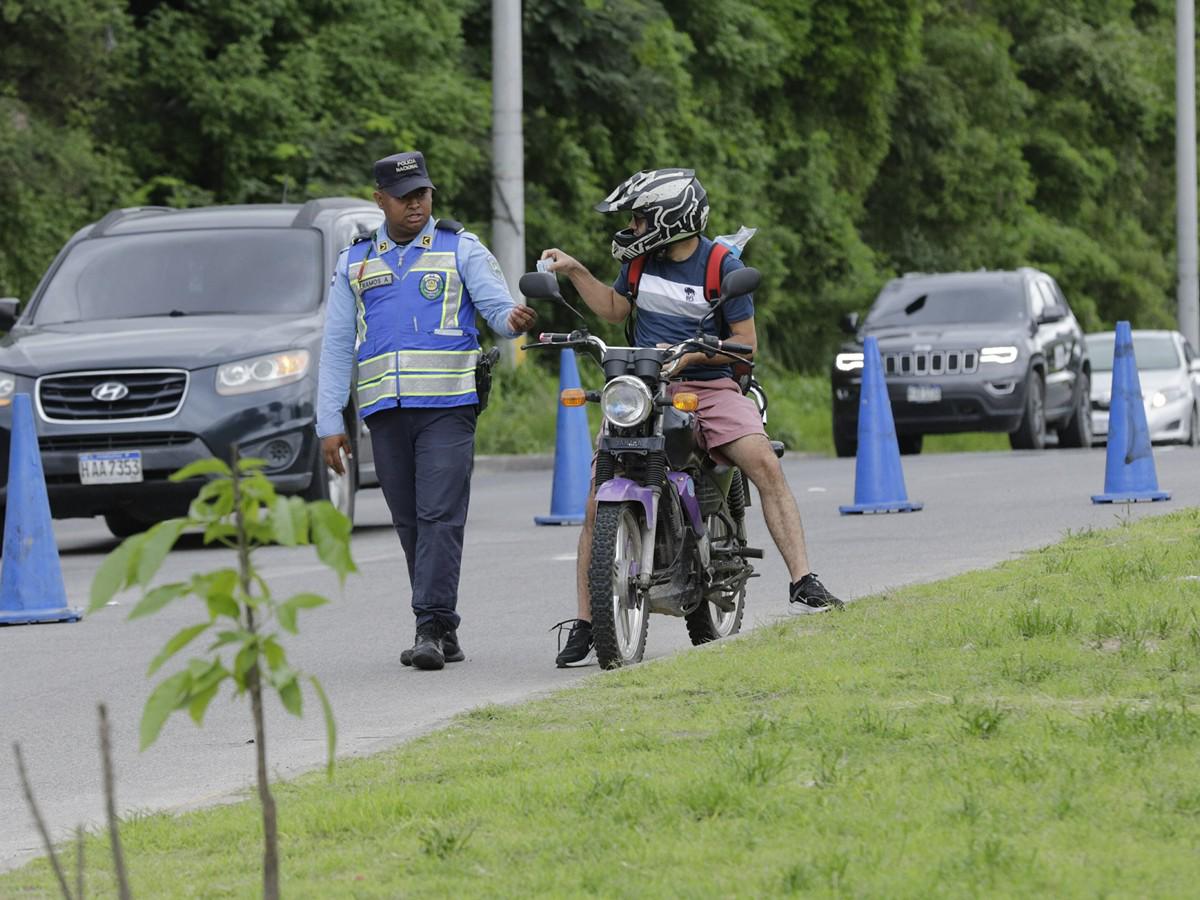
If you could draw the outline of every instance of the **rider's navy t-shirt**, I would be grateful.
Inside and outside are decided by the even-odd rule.
[[[637,300],[634,341],[637,346],[654,347],[661,343],[674,344],[696,336],[699,322],[712,311],[712,306],[704,297],[705,270],[712,241],[701,235],[699,246],[688,259],[680,261],[651,257],[647,259],[639,284]],[[722,307],[721,312],[704,323],[703,333],[717,334],[718,319],[723,317],[727,324],[742,321],[754,315],[753,296],[748,294],[730,298]],[[708,380],[733,376],[730,366],[690,366],[680,375],[686,380]],[[627,297],[629,263],[625,263],[612,289]],[[730,253],[722,262],[721,277],[745,265]],[[717,336],[727,338],[731,332],[726,325]]]

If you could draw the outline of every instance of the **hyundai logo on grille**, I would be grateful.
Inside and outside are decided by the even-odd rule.
[[[91,394],[95,399],[102,402],[113,403],[125,398],[129,393],[129,389],[125,384],[115,381],[108,381],[100,384],[92,389]]]

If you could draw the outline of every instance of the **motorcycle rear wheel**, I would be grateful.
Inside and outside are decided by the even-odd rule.
[[[635,664],[643,658],[648,631],[648,604],[637,593],[637,575],[642,549],[642,531],[638,511],[641,505],[622,503],[599,505],[596,515],[588,574],[588,587],[597,660],[602,668],[609,669]]]
[[[710,601],[704,599],[697,608],[685,616],[688,633],[693,645],[699,645],[728,637],[738,633],[744,616],[746,591],[744,583],[734,599],[734,608],[728,611],[722,610]],[[715,514],[708,517],[706,527],[714,549],[723,545],[729,546],[736,542],[736,536],[731,534],[724,519]]]

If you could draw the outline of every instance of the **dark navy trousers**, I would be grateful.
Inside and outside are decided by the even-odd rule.
[[[457,628],[460,620],[456,610],[463,540],[468,510],[477,412],[472,405],[444,408],[392,408],[372,414],[367,419],[378,477],[406,558],[412,592],[412,606],[418,627],[435,620],[447,628]]]

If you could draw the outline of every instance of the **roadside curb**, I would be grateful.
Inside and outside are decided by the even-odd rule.
[[[475,472],[532,471],[553,469],[553,454],[527,454],[525,455],[476,455],[475,460]]]

